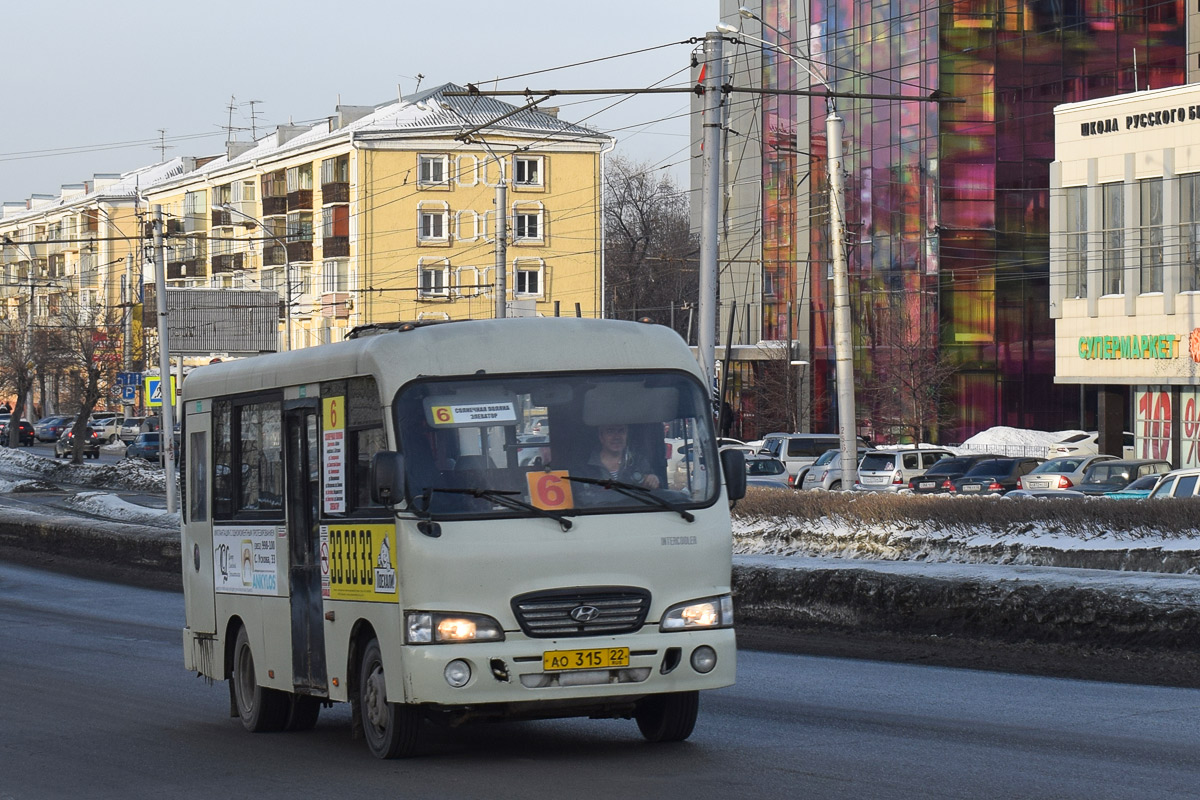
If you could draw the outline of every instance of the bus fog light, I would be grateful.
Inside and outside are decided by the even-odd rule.
[[[697,673],[706,674],[710,672],[715,668],[717,661],[717,655],[714,649],[709,646],[705,645],[696,648],[691,655],[690,661],[693,668]]]
[[[444,676],[450,686],[456,688],[460,688],[466,685],[469,681],[471,677],[471,667],[465,660],[457,659],[448,663],[444,670]]]

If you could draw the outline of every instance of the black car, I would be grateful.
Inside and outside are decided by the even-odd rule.
[[[954,481],[964,476],[972,467],[983,461],[998,459],[1004,457],[996,454],[973,454],[971,455],[945,457],[939,460],[922,475],[912,478],[909,482],[909,489],[917,494],[949,493],[955,490]]]
[[[23,419],[18,423],[19,439],[20,446],[33,446],[35,439],[35,433],[33,424],[29,421]],[[7,446],[9,443],[8,437],[9,433],[8,425],[11,420],[0,424],[0,444]]]
[[[1018,488],[1018,478],[1030,472],[1046,459],[1033,457],[1001,457],[981,461],[953,482],[955,493],[965,495],[1002,495]]]
[[[98,459],[100,454],[101,438],[99,432],[93,428],[87,427],[84,432],[85,439],[83,443],[83,455],[89,458]],[[54,457],[70,457],[73,452],[74,442],[74,432],[73,428],[65,431],[55,443],[54,448]]]

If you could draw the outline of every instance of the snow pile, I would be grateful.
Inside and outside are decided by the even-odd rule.
[[[17,449],[0,447],[0,474],[7,479],[29,479],[47,482],[100,489],[165,493],[166,487],[164,470],[139,459],[126,459],[113,464],[104,464],[94,461],[76,465],[67,460],[47,458]],[[12,491],[1,487],[0,491]]]
[[[78,493],[67,499],[66,506],[75,511],[105,519],[175,529],[180,525],[180,513],[168,513],[161,510],[151,509],[127,502],[112,494],[100,491]]]

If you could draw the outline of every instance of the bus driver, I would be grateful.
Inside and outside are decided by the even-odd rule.
[[[657,489],[660,485],[659,479],[652,471],[648,460],[634,453],[627,447],[628,427],[623,424],[598,426],[598,446],[592,452],[587,463],[592,476],[598,479],[611,479],[642,486],[647,489]]]

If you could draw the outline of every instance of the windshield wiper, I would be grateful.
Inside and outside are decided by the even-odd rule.
[[[677,513],[688,522],[694,522],[694,515],[679,506],[656,495],[650,490],[643,486],[610,479],[600,479],[572,476],[564,476],[567,481],[599,486],[616,491],[621,494],[640,501]]]
[[[441,488],[431,487],[425,489],[424,495],[435,493],[463,494],[490,501],[513,510],[522,510],[557,521],[564,532],[570,530],[573,523],[557,512],[535,506],[513,496],[521,493],[517,491],[505,491],[482,488]]]

